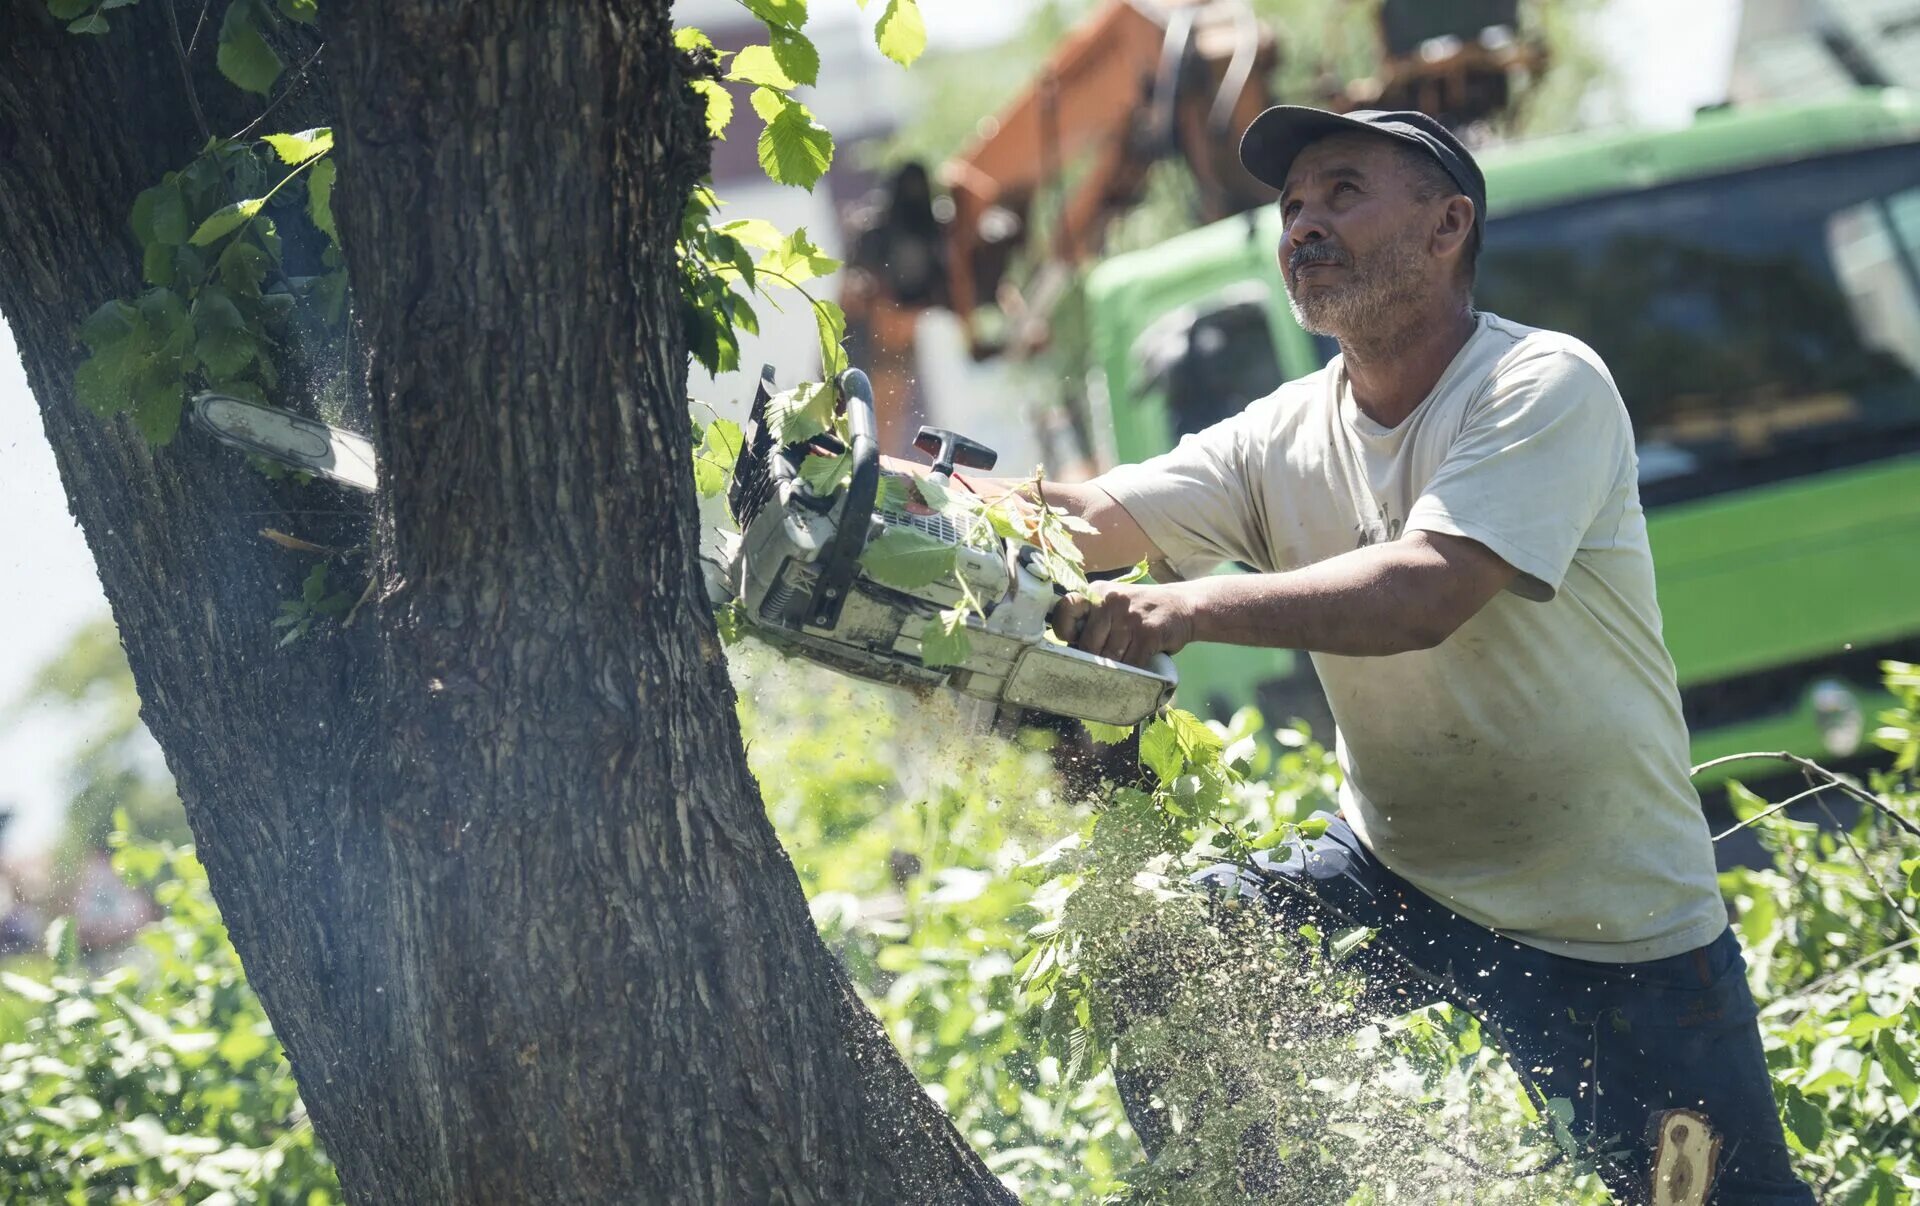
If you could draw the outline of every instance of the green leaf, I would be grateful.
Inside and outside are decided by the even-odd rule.
[[[843,344],[846,334],[846,318],[840,306],[833,301],[819,300],[813,306],[819,342],[823,376],[834,379],[849,366]]]
[[[760,218],[744,218],[730,221],[714,228],[716,232],[733,238],[744,244],[764,250],[772,250],[783,246],[786,237],[772,223]]]
[[[1342,958],[1371,939],[1377,931],[1365,926],[1355,926],[1342,931],[1336,935],[1331,945],[1332,954],[1337,958]]]
[[[138,312],[125,301],[116,299],[102,304],[79,326],[79,338],[97,353],[122,342],[134,334],[140,321]]]
[[[260,1033],[260,1026],[256,1023],[246,1022],[233,1027],[218,1044],[217,1053],[230,1068],[238,1070],[273,1048],[271,1040]]]
[[[231,298],[224,289],[209,285],[196,297],[191,311],[197,337],[195,352],[213,375],[220,377],[235,376],[244,371],[258,353],[258,342]]]
[[[753,107],[767,124],[759,136],[757,150],[760,165],[769,177],[779,183],[795,185],[810,190],[832,163],[834,149],[833,140],[826,129],[818,124],[805,106],[770,88],[759,87],[752,94]]]
[[[1131,736],[1134,730],[1131,726],[1112,725],[1090,720],[1082,720],[1083,724],[1091,738],[1098,743],[1108,745],[1118,744]]]
[[[0,972],[0,985],[20,997],[37,1004],[47,1004],[57,1000],[57,995],[53,989],[31,978],[11,972]]]
[[[806,440],[828,429],[836,398],[831,388],[820,382],[804,382],[769,399],[767,407],[767,417],[777,444],[784,446]]]
[[[284,16],[302,24],[314,24],[317,19],[317,0],[277,0],[277,7]]]
[[[338,323],[345,314],[347,295],[347,279],[344,271],[333,271],[314,278],[309,287],[308,297],[316,305],[325,321],[330,324]]]
[[[1206,723],[1190,712],[1175,708],[1166,710],[1165,718],[1173,732],[1183,754],[1190,763],[1210,763],[1224,748],[1224,741]]]
[[[1912,1107],[1920,1097],[1920,1071],[1916,1071],[1912,1056],[1904,1049],[1901,1039],[1890,1029],[1883,1029],[1876,1034],[1873,1041],[1873,1050],[1883,1071],[1905,1105]]]
[[[710,137],[724,140],[726,129],[732,119],[734,104],[732,96],[725,86],[717,81],[696,78],[692,83],[693,89],[704,98],[707,130]]]
[[[143,246],[178,245],[187,241],[189,229],[184,199],[178,180],[169,180],[145,190],[137,197],[130,216],[130,223],[136,237]]]
[[[966,625],[967,612],[965,608],[942,609],[936,617],[927,620],[920,634],[922,663],[929,668],[943,668],[964,664],[972,652]]]
[[[1318,839],[1324,835],[1329,827],[1329,820],[1324,817],[1310,817],[1298,823],[1298,832],[1304,838],[1310,840]]]
[[[851,457],[846,452],[835,455],[809,455],[800,464],[799,475],[817,497],[826,497],[845,484],[850,477]]]
[[[825,254],[812,243],[804,227],[795,230],[759,260],[755,267],[758,272],[772,275],[783,284],[797,286],[815,278],[829,274],[841,267],[839,261]]]
[[[173,247],[162,244],[154,243],[147,246],[142,255],[142,276],[147,284],[164,286],[174,284],[176,256]]]
[[[924,52],[926,45],[926,31],[917,0],[890,0],[877,23],[875,33],[876,41],[883,54],[903,66],[909,66]]]
[[[731,420],[719,419],[708,425],[700,445],[695,449],[694,466],[696,489],[702,497],[716,495],[724,489],[739,455],[742,444],[742,436],[738,425]]]
[[[77,966],[79,955],[76,929],[73,917],[63,916],[54,920],[46,929],[44,948],[48,957],[63,971]]]
[[[1781,1087],[1780,1095],[1783,1119],[1788,1136],[1806,1153],[1816,1151],[1825,1135],[1827,1122],[1825,1111],[1806,1098],[1798,1088],[1790,1085]]]
[[[789,29],[798,29],[805,24],[808,16],[807,0],[741,0],[747,9],[770,26],[780,26]]]
[[[168,444],[177,432],[185,398],[186,385],[176,362],[155,358],[148,361],[135,382],[133,392],[133,418],[137,428],[150,445],[161,446]]]
[[[266,42],[255,23],[254,0],[232,0],[224,16],[219,34],[216,62],[221,73],[242,89],[266,96],[285,65],[278,53]]]
[[[244,297],[259,297],[261,284],[271,267],[271,262],[266,252],[254,244],[243,240],[236,240],[227,246],[217,261],[216,268],[222,283],[232,294]]]
[[[871,542],[862,553],[859,563],[869,576],[882,585],[902,590],[914,590],[928,585],[954,572],[957,561],[957,547],[904,525],[889,525],[879,538]]]
[[[710,38],[700,29],[693,27],[682,27],[674,31],[674,43],[676,48],[684,52],[700,48],[711,52],[716,49]]]
[[[304,131],[290,134],[284,133],[266,135],[264,139],[274,150],[281,160],[289,165],[298,165],[325,153],[333,148],[333,137],[330,127],[317,127]]]
[[[817,83],[820,62],[819,53],[810,39],[795,30],[774,26],[769,29],[771,53],[782,71],[799,85],[812,85]]]
[[[71,22],[67,26],[68,33],[102,35],[109,31],[109,22],[101,12],[96,11]]]
[[[257,215],[265,202],[265,198],[255,198],[224,206],[207,217],[194,232],[189,241],[193,246],[206,246],[244,225]]]
[[[337,173],[337,162],[328,158],[310,169],[307,185],[308,189],[308,212],[311,222],[336,245],[340,242],[331,205],[331,197]]]
[[[94,0],[47,0],[46,6],[49,13],[55,18],[62,21],[70,21],[80,16],[93,7]]]
[[[146,325],[150,344],[157,355],[176,365],[190,351],[194,336],[194,328],[185,303],[179,294],[167,288],[155,288],[142,295],[137,306],[141,319]]]
[[[78,402],[95,414],[107,418],[130,406],[134,379],[155,350],[145,318],[131,305],[118,299],[102,304],[81,326],[79,335],[93,353],[76,368],[75,392]]]
[[[801,83],[788,73],[771,45],[752,45],[744,48],[736,54],[727,75],[727,79],[778,90],[784,93]]]
[[[1155,718],[1142,730],[1140,741],[1140,758],[1162,784],[1171,784],[1186,766],[1186,760],[1172,726],[1163,718]]]

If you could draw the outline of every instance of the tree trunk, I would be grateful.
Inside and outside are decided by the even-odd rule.
[[[917,1087],[819,939],[746,770],[723,661],[697,573],[674,238],[686,190],[706,166],[699,111],[673,54],[667,0],[539,4],[492,0],[338,0],[321,12],[331,93],[315,88],[275,114],[275,128],[303,102],[332,109],[342,178],[335,202],[352,277],[384,484],[370,516],[348,496],[268,480],[189,435],[151,451],[126,422],[101,423],[73,403],[74,327],[96,304],[140,288],[125,216],[137,192],[199,145],[159,0],[117,10],[105,40],[68,35],[31,0],[0,7],[0,305],[15,330],[74,511],[96,556],[153,729],[169,759],[232,938],[289,1054],[313,1118],[352,1199],[370,1202],[987,1202],[1009,1197]],[[320,537],[369,529],[376,591],[350,628],[278,651],[267,621],[308,565],[256,535],[271,515],[334,511]],[[198,50],[193,69],[215,130],[235,131],[254,115]]]

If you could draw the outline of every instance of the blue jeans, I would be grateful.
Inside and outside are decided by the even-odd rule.
[[[1261,874],[1228,864],[1195,877],[1212,891],[1256,897],[1279,914],[1288,933],[1303,921],[1372,927],[1378,934],[1360,953],[1371,999],[1390,1010],[1404,1011],[1443,999],[1476,1015],[1505,1047],[1511,1065],[1544,1096],[1573,1102],[1575,1135],[1596,1150],[1616,1153],[1600,1162],[1601,1175],[1619,1202],[1646,1202],[1651,1152],[1646,1131],[1652,1114],[1679,1106],[1703,1112],[1723,1139],[1713,1202],[1726,1206],[1813,1204],[1812,1192],[1791,1170],[1736,936],[1730,928],[1701,948],[1646,963],[1608,964],[1563,957],[1518,943],[1458,916],[1382,866],[1342,819],[1323,813],[1330,823],[1322,837],[1292,841],[1261,857]]]

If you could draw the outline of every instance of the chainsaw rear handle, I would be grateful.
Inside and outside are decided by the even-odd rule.
[[[865,547],[878,492],[881,470],[874,403],[870,381],[863,371],[849,367],[834,381],[848,419],[852,467],[837,527],[823,556],[809,606],[809,624],[828,629],[836,625],[848,594],[858,575],[859,559]]]

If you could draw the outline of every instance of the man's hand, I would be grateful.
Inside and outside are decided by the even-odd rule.
[[[1061,639],[1087,652],[1143,667],[1157,653],[1176,653],[1192,641],[1194,629],[1190,593],[1182,589],[1184,585],[1094,583],[1091,597],[1074,592],[1059,601],[1050,614],[1052,626]]]

